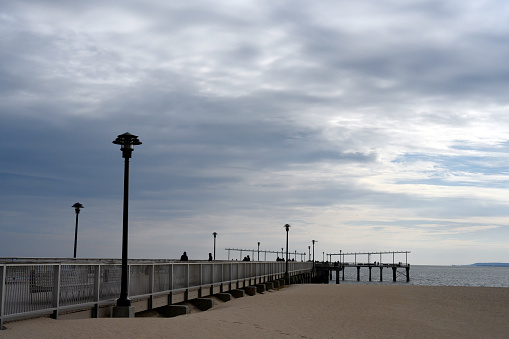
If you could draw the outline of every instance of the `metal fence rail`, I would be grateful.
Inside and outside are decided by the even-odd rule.
[[[55,263],[8,263],[0,265],[0,329],[5,320],[12,320],[38,314],[57,314],[62,310],[70,310],[92,305],[97,307],[102,304],[113,303],[120,296],[121,276],[121,264],[59,262]],[[167,262],[140,262],[129,264],[129,297],[134,300],[141,297],[168,293],[178,290],[203,287],[236,282],[241,280],[281,276],[285,271],[285,262],[236,262],[230,261],[208,262]],[[289,274],[294,275],[311,271],[312,262],[289,262]]]

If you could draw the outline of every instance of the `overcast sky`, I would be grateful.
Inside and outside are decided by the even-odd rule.
[[[0,257],[73,257],[75,201],[85,206],[79,216],[78,257],[121,257],[123,161],[119,147],[111,143],[119,133],[131,132],[144,144],[135,147],[130,168],[129,258],[177,258],[186,250],[191,259],[205,259],[213,249],[213,232],[217,232],[217,259],[228,259],[227,247],[249,249],[278,250],[285,246],[285,223],[290,223],[290,251],[307,252],[313,238],[317,259],[324,253],[408,250],[411,264],[468,264],[476,262],[509,262],[509,3],[502,1],[425,0],[321,1],[162,1],[2,1],[0,8]]]

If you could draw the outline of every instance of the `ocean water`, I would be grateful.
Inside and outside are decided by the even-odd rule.
[[[471,266],[437,266],[411,265],[410,270],[410,282],[406,282],[405,268],[398,268],[396,283],[392,282],[392,268],[383,268],[383,282],[380,282],[380,272],[379,268],[372,268],[372,281],[369,283],[369,272],[368,268],[361,268],[360,273],[360,281],[357,283],[357,270],[353,267],[347,267],[345,271],[345,281],[341,281],[342,275],[340,271],[340,283],[353,284],[399,284],[431,286],[469,286],[492,287],[509,287],[509,267],[493,267]],[[335,284],[336,282],[335,273],[333,273],[333,279],[328,283]]]

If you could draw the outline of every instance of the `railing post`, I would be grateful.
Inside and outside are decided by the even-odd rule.
[[[170,292],[168,295],[168,305],[171,305],[173,301],[172,299],[174,286],[173,285],[173,279],[174,275],[173,270],[174,265],[173,264],[169,264],[169,286]]]
[[[150,311],[153,307],[153,302],[154,284],[155,265],[153,262],[151,266],[151,271],[149,277],[149,292],[150,294],[149,299],[149,303],[148,307]]]
[[[5,295],[6,275],[6,265],[2,265],[0,269],[0,330],[3,330],[3,319],[5,311]]]
[[[213,286],[215,282],[215,266],[216,266],[213,261],[211,264],[211,285]]]
[[[60,284],[61,264],[59,264],[52,267],[54,268],[53,281],[53,288],[52,295],[53,299],[52,302],[52,306],[54,309],[53,313],[53,317],[54,319],[58,319],[59,306],[60,286]]]
[[[99,308],[100,294],[100,290],[101,264],[99,264],[95,266],[94,277],[94,295],[93,297],[95,302],[94,309],[94,313],[93,317],[98,318],[99,318]]]
[[[169,276],[170,280],[170,290],[173,290],[174,288],[174,271],[173,273],[174,268],[174,264],[170,264],[170,278]]]
[[[188,288],[189,288],[189,284],[190,278],[189,280],[190,265],[188,264],[186,264],[186,282],[185,287]]]

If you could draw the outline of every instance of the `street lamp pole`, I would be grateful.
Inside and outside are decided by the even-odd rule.
[[[313,248],[313,264],[312,269],[314,273],[315,269],[315,246],[314,246],[316,242],[319,242],[315,240],[312,240]]]
[[[311,261],[311,247],[312,246],[308,245],[309,257],[309,261]]]
[[[80,212],[80,209],[85,207],[80,203],[78,202],[71,207],[75,208],[76,217],[75,230],[74,250],[74,257],[72,258],[76,258],[77,250],[77,243],[78,225],[78,216]]]
[[[258,248],[258,261],[260,261],[260,256],[259,258],[260,250],[260,242],[257,242]]]
[[[289,228],[292,227],[288,224],[287,224],[284,226],[286,230],[286,258],[285,275],[285,279],[289,285],[289,281],[288,264],[289,264],[288,261],[288,242]]]
[[[124,186],[123,209],[123,227],[122,250],[122,263],[121,286],[121,290],[119,299],[117,299],[117,307],[122,308],[128,307],[128,311],[117,309],[115,316],[120,317],[131,317],[131,302],[128,297],[128,266],[127,262],[128,258],[128,215],[129,183],[129,158],[131,158],[132,152],[134,149],[134,145],[138,145],[143,144],[138,140],[138,136],[126,132],[126,133],[117,136],[113,143],[121,146],[122,156],[125,160],[124,173]],[[132,316],[134,316],[134,309],[132,309]]]
[[[217,232],[213,232],[214,240],[214,256],[213,258],[215,261],[216,257],[216,240]]]

